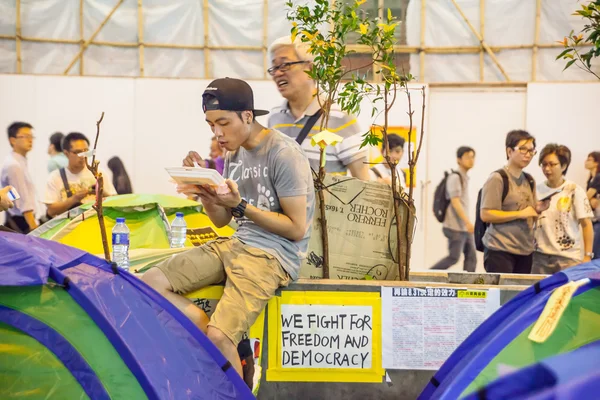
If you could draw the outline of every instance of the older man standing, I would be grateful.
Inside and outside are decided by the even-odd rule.
[[[317,98],[315,81],[310,78],[306,72],[310,67],[314,57],[308,52],[308,45],[300,42],[297,38],[293,43],[288,35],[277,40],[270,46],[269,50],[272,66],[268,71],[285,100],[282,105],[272,110],[268,123],[269,128],[276,129],[297,140],[309,159],[311,167],[315,172],[319,169],[320,151],[310,146],[310,140],[304,140],[319,132],[322,116],[322,112]],[[355,117],[344,112],[335,103],[331,108],[327,129],[344,138],[343,141],[326,149],[326,170],[331,173],[344,174],[349,170],[352,176],[364,180],[370,180],[367,163],[367,149],[360,149],[361,141],[361,132]]]

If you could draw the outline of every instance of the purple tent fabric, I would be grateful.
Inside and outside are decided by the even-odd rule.
[[[50,267],[59,267],[74,261],[87,253],[80,250],[57,243],[15,233],[0,232],[0,286],[25,286],[46,284]]]
[[[17,234],[0,233],[0,286],[15,286],[45,285],[49,278],[61,286],[90,317],[105,335],[140,384],[149,399],[254,399],[253,395],[245,383],[225,358],[203,333],[184,315],[163,297],[140,280],[126,271],[116,270],[104,260],[79,250],[58,243]],[[38,306],[44,307],[43,299]]]
[[[494,399],[531,399],[542,400],[565,399],[587,399],[596,398],[600,390],[600,342],[594,342],[585,346],[564,354],[557,355],[502,377],[491,383],[479,391],[465,398],[465,400]]]

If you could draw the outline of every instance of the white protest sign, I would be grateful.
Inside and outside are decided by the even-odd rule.
[[[500,307],[500,292],[496,288],[484,290],[460,288],[430,288],[382,287],[381,293],[382,301],[382,366],[387,369],[404,369],[437,370],[460,344],[490,315]]]
[[[372,365],[372,331],[373,327],[372,306],[310,305],[300,305],[282,304],[281,309],[281,359],[283,368],[347,368],[370,369]]]

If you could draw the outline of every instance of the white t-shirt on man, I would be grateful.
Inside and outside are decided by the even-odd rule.
[[[59,168],[51,173],[48,178],[46,190],[43,202],[46,204],[53,204],[67,199],[68,198]],[[66,175],[70,190],[74,194],[82,190],[88,190],[96,184],[96,180],[91,172],[86,167],[79,174],[74,174],[65,168]],[[98,171],[102,173],[104,180],[103,191],[105,196],[112,196],[117,194],[112,182],[102,170]],[[95,194],[90,194],[83,199],[81,203],[95,202]]]
[[[563,190],[551,198],[550,207],[540,215],[535,232],[536,246],[536,251],[546,254],[563,256],[578,261],[582,261],[583,238],[579,226],[580,219],[593,218],[593,213],[584,189],[573,182],[567,180],[560,186]],[[542,199],[556,189],[549,188],[545,182],[537,185],[537,198]]]

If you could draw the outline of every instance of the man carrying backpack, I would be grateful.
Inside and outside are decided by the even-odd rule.
[[[537,152],[535,138],[525,131],[521,130],[513,130],[507,134],[505,144],[508,163],[504,168],[492,173],[484,185],[481,194],[481,205],[479,209],[481,221],[489,224],[482,238],[484,249],[484,267],[487,272],[506,273],[531,273],[534,244],[534,225],[539,214],[547,209],[550,201],[536,202],[535,183],[532,177],[523,171],[529,164]]]
[[[431,269],[438,270],[445,270],[457,263],[462,252],[464,256],[463,269],[468,272],[475,272],[477,260],[475,246],[472,235],[474,227],[468,216],[469,202],[468,179],[467,172],[474,166],[475,156],[475,150],[469,147],[463,146],[457,150],[457,158],[458,170],[448,174],[443,183],[443,190],[439,194],[444,197],[445,202],[443,217],[443,233],[448,239],[449,254],[434,265]]]

